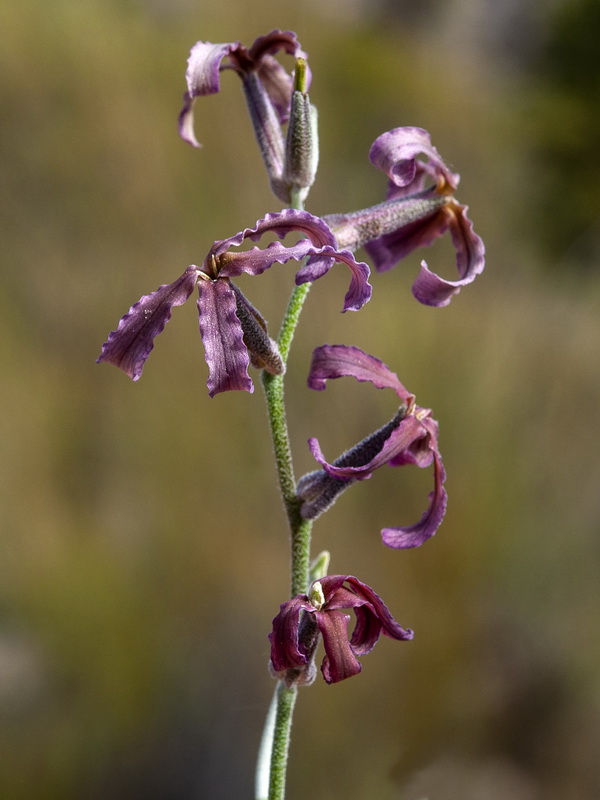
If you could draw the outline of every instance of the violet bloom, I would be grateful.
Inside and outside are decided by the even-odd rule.
[[[306,94],[310,84],[311,76],[304,60],[306,56],[293,32],[276,30],[256,39],[249,49],[238,42],[214,44],[210,42],[198,41],[191,50],[186,73],[187,91],[184,95],[184,104],[179,116],[179,133],[184,140],[196,147],[201,147],[194,134],[193,106],[197,97],[213,94],[220,91],[220,71],[229,68],[236,72],[241,79],[256,138],[269,176],[272,188],[277,197],[288,205],[290,198],[289,166],[282,126],[289,118],[292,111],[292,100],[294,95],[302,95],[305,114],[309,117],[315,116]],[[303,61],[303,89],[301,93],[294,92],[294,80],[272,55],[281,51]]]
[[[354,251],[363,245],[372,258],[377,271],[389,270],[414,249],[430,245],[449,229],[456,253],[458,280],[446,280],[430,270],[425,261],[421,261],[421,270],[412,288],[414,296],[422,303],[434,306],[445,306],[462,287],[472,282],[484,267],[484,245],[467,216],[468,207],[460,204],[454,197],[460,176],[450,171],[433,145],[426,130],[414,127],[402,127],[384,133],[375,140],[370,151],[370,158],[373,164],[384,171],[389,177],[387,201],[370,208],[345,214],[328,215],[324,218],[335,234],[339,245]],[[426,156],[427,161],[418,160],[419,155]]]
[[[350,266],[352,275],[343,310],[357,310],[370,298],[369,269],[367,265],[356,261],[350,252],[338,250],[332,233],[322,220],[306,212],[288,209],[278,213],[273,213],[258,221],[254,228],[249,228],[227,239],[214,243],[201,267],[192,265],[176,280],[143,297],[133,305],[104,344],[98,360],[114,364],[136,381],[140,378],[145,362],[154,346],[154,338],[161,332],[171,317],[173,307],[181,305],[189,298],[197,283],[199,291],[198,307],[200,329],[209,370],[208,385],[210,395],[232,390],[253,391],[253,385],[247,371],[249,363],[278,375],[285,370],[275,343],[267,336],[265,320],[230,279],[242,274],[259,275],[276,263],[285,263],[290,260],[308,259],[296,274],[296,284],[310,282],[324,275],[336,261]],[[299,232],[308,236],[290,247],[275,241],[263,250],[257,247],[241,252],[229,251],[249,239],[256,241],[269,232],[277,234],[282,240],[288,233]]]
[[[298,483],[297,494],[301,501],[300,512],[305,519],[314,519],[333,504],[340,493],[356,481],[370,478],[374,471],[383,465],[396,466],[411,464],[424,468],[433,465],[434,475],[434,489],[430,496],[429,506],[418,523],[405,527],[386,527],[381,531],[383,542],[391,548],[404,549],[418,546],[435,534],[445,514],[447,497],[444,487],[445,473],[438,445],[438,424],[431,416],[431,410],[416,406],[414,396],[407,391],[395,375],[383,362],[355,347],[339,345],[325,345],[314,350],[308,381],[309,388],[324,390],[328,379],[351,376],[360,381],[369,381],[378,388],[392,388],[401,400],[400,410],[391,421],[330,464],[324,458],[317,439],[311,438],[308,443],[313,455],[323,468],[303,476]]]
[[[414,632],[399,626],[381,599],[371,588],[353,576],[343,575],[331,575],[314,582],[307,594],[301,594],[281,605],[279,614],[273,619],[273,629],[269,637],[271,644],[271,668],[275,676],[285,681],[288,686],[312,682],[315,672],[313,656],[318,642],[318,634],[322,634],[325,651],[321,669],[325,681],[331,685],[361,672],[361,664],[356,657],[365,655],[372,650],[381,634],[397,640],[411,640]],[[354,609],[356,624],[350,639],[348,633],[349,616],[340,609]]]

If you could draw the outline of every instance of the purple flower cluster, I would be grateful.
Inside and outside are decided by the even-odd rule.
[[[344,263],[352,272],[342,311],[359,310],[372,296],[369,265],[355,259],[354,252],[363,247],[378,273],[390,270],[412,251],[430,245],[449,230],[456,255],[457,279],[451,280],[434,273],[423,260],[411,292],[420,303],[443,307],[484,269],[484,245],[466,214],[468,209],[454,198],[460,178],[448,168],[422,127],[400,127],[379,135],[370,148],[370,161],[388,176],[386,200],[369,208],[319,217],[287,207],[228,238],[214,242],[201,266],[189,265],[179,277],[136,302],[105,341],[99,359],[117,366],[137,382],[158,334],[162,332],[175,307],[184,304],[197,286],[199,324],[208,370],[209,396],[231,390],[253,391],[249,365],[278,376],[286,370],[276,342],[268,334],[266,321],[232,280],[243,274],[258,276],[277,263],[302,262],[295,275],[296,285],[312,282],[326,274],[334,263]],[[179,119],[179,133],[187,143],[200,148],[194,132],[194,108],[197,98],[220,91],[220,72],[230,69],[240,77],[257,141],[273,193],[287,206],[303,204],[314,179],[318,158],[316,112],[307,95],[312,76],[295,33],[275,29],[246,48],[239,42],[216,44],[200,41],[191,50],[186,75],[187,89]],[[316,438],[309,439],[310,449],[320,468],[302,477],[297,486],[298,512],[307,521],[320,516],[350,485],[371,477],[382,465],[433,467],[433,488],[425,514],[414,525],[382,529],[383,543],[395,549],[416,548],[435,534],[446,510],[445,474],[438,442],[438,425],[429,409],[421,407],[384,363],[354,346],[326,345],[315,349],[308,379],[310,389],[324,390],[329,379],[348,377],[396,392],[400,405],[392,420],[330,463],[326,460]],[[375,591],[351,575],[332,575],[313,582],[309,590],[282,604],[270,634],[272,671],[289,685],[310,682],[315,675],[314,654],[320,636],[326,652],[321,668],[327,683],[337,682],[360,672],[358,657],[370,652],[381,634],[400,640],[412,639],[412,632],[399,626]],[[244,250],[237,249],[247,241],[260,241],[268,233],[282,240]],[[279,52],[295,58],[295,73],[289,74],[274,56]],[[348,617],[340,609],[352,609],[357,617],[354,632],[348,637]],[[294,243],[282,243],[287,236],[294,236]]]

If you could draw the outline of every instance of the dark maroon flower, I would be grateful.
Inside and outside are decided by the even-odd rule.
[[[322,674],[327,683],[335,683],[359,673],[362,667],[356,656],[364,656],[372,650],[381,634],[397,640],[411,640],[414,634],[397,623],[379,596],[367,585],[350,575],[331,575],[314,582],[307,594],[301,594],[281,605],[279,614],[273,619],[273,629],[269,637],[271,644],[271,667],[275,676],[285,680],[288,685],[310,682],[314,676],[313,659],[319,632],[323,638],[325,656],[321,665]],[[352,635],[348,635],[349,616],[340,609],[354,609],[356,622]]]
[[[176,280],[143,297],[134,304],[105,342],[98,360],[111,363],[125,371],[133,380],[138,380],[154,344],[154,339],[164,328],[171,316],[172,308],[185,303],[197,284],[199,291],[198,307],[200,329],[209,370],[208,387],[211,396],[223,391],[238,390],[253,391],[253,385],[247,371],[249,363],[279,375],[284,369],[275,344],[268,336],[264,319],[230,280],[242,274],[259,275],[276,263],[307,259],[296,275],[296,284],[313,281],[325,274],[335,262],[344,263],[350,268],[352,275],[343,310],[357,310],[370,298],[369,269],[367,265],[356,261],[350,252],[337,249],[335,239],[327,226],[321,219],[306,212],[288,209],[278,213],[269,214],[252,228],[248,228],[232,237],[214,243],[201,267],[191,266]],[[256,241],[268,232],[277,234],[282,240],[288,233],[299,232],[307,237],[291,247],[275,241],[264,249],[255,247],[247,251],[237,252],[230,249],[249,239]]]
[[[308,520],[316,518],[334,503],[338,495],[356,481],[370,478],[374,471],[383,465],[398,466],[409,464],[425,467],[434,466],[434,489],[430,496],[429,506],[418,523],[405,527],[386,527],[381,532],[384,543],[392,548],[404,549],[418,546],[435,534],[445,515],[447,497],[444,487],[445,473],[438,445],[438,424],[431,416],[431,410],[417,406],[413,395],[406,390],[397,377],[383,362],[355,347],[339,345],[325,345],[314,350],[308,381],[309,388],[324,390],[328,379],[350,376],[360,381],[369,381],[378,388],[391,388],[396,392],[402,403],[398,412],[391,421],[331,463],[326,462],[317,439],[311,438],[308,443],[313,455],[323,468],[307,474],[298,481],[297,493],[302,502],[300,509],[301,515]]]
[[[449,229],[456,252],[458,280],[447,280],[432,272],[424,260],[412,290],[415,297],[422,303],[434,306],[444,306],[466,285],[472,282],[483,270],[485,249],[481,238],[474,232],[472,223],[467,216],[468,207],[456,202],[454,196],[460,177],[450,171],[431,142],[429,134],[421,128],[403,127],[386,132],[376,139],[370,150],[371,162],[388,174],[389,181],[386,201],[370,208],[346,214],[327,215],[325,219],[335,234],[339,245],[353,251],[364,245],[379,272],[389,270],[413,250],[430,245]],[[417,159],[418,155],[424,155],[428,161]]]

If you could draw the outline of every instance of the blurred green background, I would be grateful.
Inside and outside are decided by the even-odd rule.
[[[188,49],[197,40],[250,42],[275,27],[295,29],[310,58],[321,123],[321,168],[307,208],[320,215],[379,203],[386,183],[366,158],[375,136],[398,125],[422,125],[462,179],[459,194],[488,247],[487,271],[444,310],[421,307],[409,293],[422,253],[414,254],[392,272],[374,276],[374,300],[358,314],[338,314],[349,276],[338,266],[311,291],[287,379],[298,474],[313,468],[305,440],[316,434],[331,458],[391,417],[395,397],[347,380],[312,395],[304,386],[311,350],[323,342],[355,344],[385,360],[439,421],[450,496],[447,518],[436,538],[414,552],[391,552],[380,543],[379,528],[413,522],[423,510],[431,479],[430,471],[386,469],[346,494],[315,527],[315,550],[331,549],[333,572],[356,574],[380,593],[400,622],[416,630],[413,643],[380,642],[358,678],[330,688],[320,681],[300,694],[290,767],[289,797],[328,800],[505,800],[596,800],[600,795],[599,499],[600,357],[599,212],[600,72],[596,49],[600,10],[597,0],[495,3],[490,0],[288,0],[248,3],[243,0],[5,0],[0,11],[1,446],[0,623],[0,797],[7,800],[181,800],[251,798],[255,751],[273,684],[266,671],[270,622],[287,593],[287,534],[276,488],[261,390],[209,397],[194,302],[176,311],[137,385],[111,366],[94,364],[101,344],[133,301],[202,260],[212,241],[234,234],[277,206],[269,194],[235,74],[224,74],[221,94],[198,103],[197,133],[205,148],[195,152],[176,133]],[[292,265],[240,283],[276,330],[292,283]],[[443,240],[425,254],[433,267],[452,276],[452,248]]]

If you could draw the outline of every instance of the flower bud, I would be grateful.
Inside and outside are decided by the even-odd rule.
[[[236,298],[236,314],[241,324],[243,335],[243,341],[248,351],[251,364],[257,369],[263,369],[272,374],[276,375],[283,374],[285,370],[276,342],[268,336],[266,322],[260,313],[247,299],[236,285],[230,282]]]
[[[292,199],[298,199],[304,201],[314,181],[318,164],[318,117],[316,108],[312,105],[306,90],[306,75],[307,65],[305,59],[299,58],[297,62],[295,88],[292,96],[290,117],[287,134],[285,159],[284,180],[289,186]]]

